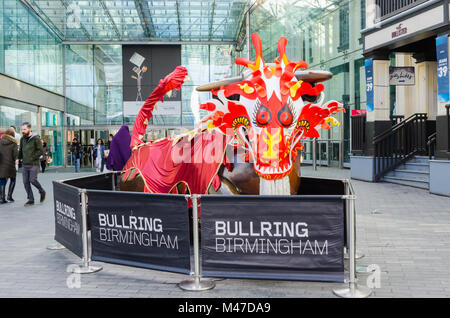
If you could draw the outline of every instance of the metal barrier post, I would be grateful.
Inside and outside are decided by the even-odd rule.
[[[83,232],[83,265],[78,267],[74,267],[72,270],[73,273],[86,274],[96,272],[102,270],[102,266],[96,266],[90,265],[90,261],[91,261],[89,253],[89,246],[87,224],[87,198],[86,189],[80,189],[81,199],[82,226]]]
[[[317,170],[316,157],[316,147],[317,143],[316,142],[316,138],[313,138],[312,143],[312,154],[313,170],[317,171],[315,170]]]
[[[349,226],[348,230],[350,238],[350,241],[347,242],[349,249],[350,258],[349,279],[349,286],[346,288],[332,290],[334,294],[340,297],[347,298],[365,298],[371,296],[372,290],[365,286],[361,286],[357,284],[356,271],[356,247],[355,236],[356,232],[355,211],[355,205],[356,195],[346,195],[345,197],[349,206],[347,210],[347,217],[349,221]]]
[[[198,218],[198,201],[199,195],[195,194],[191,196],[192,200],[193,216],[193,237],[194,259],[194,278],[180,282],[178,285],[181,289],[188,291],[202,291],[211,289],[215,287],[215,283],[210,280],[201,280],[200,265],[199,235]]]
[[[353,186],[352,188],[351,184],[347,178],[344,182],[345,186],[345,195],[354,195]],[[356,260],[362,259],[365,255],[362,253],[361,254],[356,248],[355,257]],[[345,251],[344,258],[346,260],[350,258],[348,249],[346,247]],[[346,238],[347,242],[350,242],[350,233],[347,229],[346,233]],[[349,206],[348,201],[347,199],[346,210],[346,216],[350,215],[349,214]],[[348,217],[346,219],[346,226],[349,230],[350,226],[350,221]],[[356,245],[356,236],[355,238],[355,247]]]

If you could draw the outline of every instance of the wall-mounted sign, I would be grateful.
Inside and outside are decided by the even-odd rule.
[[[396,28],[394,32],[392,32],[392,37],[393,39],[402,35],[406,35],[408,31],[406,26],[405,28],[401,22]]]
[[[450,101],[449,90],[448,57],[448,35],[444,35],[436,38],[436,44],[437,66],[438,93],[438,102],[446,102]]]
[[[371,59],[366,59],[365,61],[366,81],[366,97],[367,103],[366,101],[367,107],[367,111],[373,111],[374,109],[374,94],[373,89],[374,91],[373,72],[373,60]]]
[[[389,85],[403,86],[411,85],[415,85],[415,68],[413,67],[389,67]]]

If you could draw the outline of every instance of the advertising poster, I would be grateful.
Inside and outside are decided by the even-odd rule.
[[[449,56],[448,55],[448,35],[444,35],[436,38],[436,44],[437,66],[437,70],[438,92],[438,102],[450,102],[449,93],[449,82],[448,65],[449,67],[448,60]]]
[[[174,70],[176,66],[181,65],[181,45],[122,45],[123,77],[123,94],[124,116],[136,116],[147,98],[163,78]],[[180,91],[173,90],[172,96],[164,96],[164,102],[157,102],[153,115],[181,115],[181,96]]]
[[[366,89],[367,111],[371,112],[372,111],[374,110],[374,89],[373,68],[373,60],[371,59],[366,59],[365,61],[366,81]]]

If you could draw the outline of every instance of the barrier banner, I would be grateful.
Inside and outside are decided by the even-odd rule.
[[[145,193],[88,190],[88,212],[91,228],[92,260],[107,262],[153,269],[164,270],[190,274],[190,259],[188,203],[184,195],[151,194]]]
[[[68,185],[53,180],[54,205],[55,217],[55,240],[72,252],[81,258],[83,257],[83,248],[82,237],[83,233],[82,228],[82,217],[80,203],[80,194],[78,189]]]
[[[201,197],[201,224],[202,270],[203,276],[301,280],[328,281],[344,282],[344,201],[341,196],[250,196],[246,195],[232,196],[209,195]]]
[[[97,190],[113,190],[113,179],[115,172],[108,172],[110,173],[97,174],[78,178],[74,179],[65,180],[63,183],[79,188]]]

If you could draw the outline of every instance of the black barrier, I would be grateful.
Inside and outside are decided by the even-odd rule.
[[[83,244],[82,213],[80,205],[80,190],[74,187],[53,180],[54,205],[55,221],[55,240],[78,256],[83,258]]]
[[[63,183],[79,188],[97,190],[115,190],[114,181],[115,183],[114,177],[117,172],[108,172],[110,173],[99,174],[67,180],[63,181]]]
[[[306,177],[301,177],[301,181],[299,189],[297,194],[302,195],[346,195],[345,190],[345,180],[333,179],[320,178]]]
[[[202,270],[203,276],[216,277],[230,277],[330,281],[344,282],[344,223],[345,201],[342,196],[241,196],[208,195],[201,197]]]
[[[300,195],[348,195],[346,188],[346,184],[348,181],[344,179],[329,179],[325,178],[305,177],[301,177],[301,183],[297,194]],[[346,213],[344,213],[344,232],[347,233],[347,226]],[[347,236],[344,236],[344,246],[348,248],[347,240]],[[347,208],[348,201],[344,201],[345,208]]]
[[[147,268],[190,274],[190,249],[189,240],[190,236],[187,198],[183,195],[151,194],[145,193],[87,190],[88,200],[88,213],[91,226],[92,258],[94,260]]]

